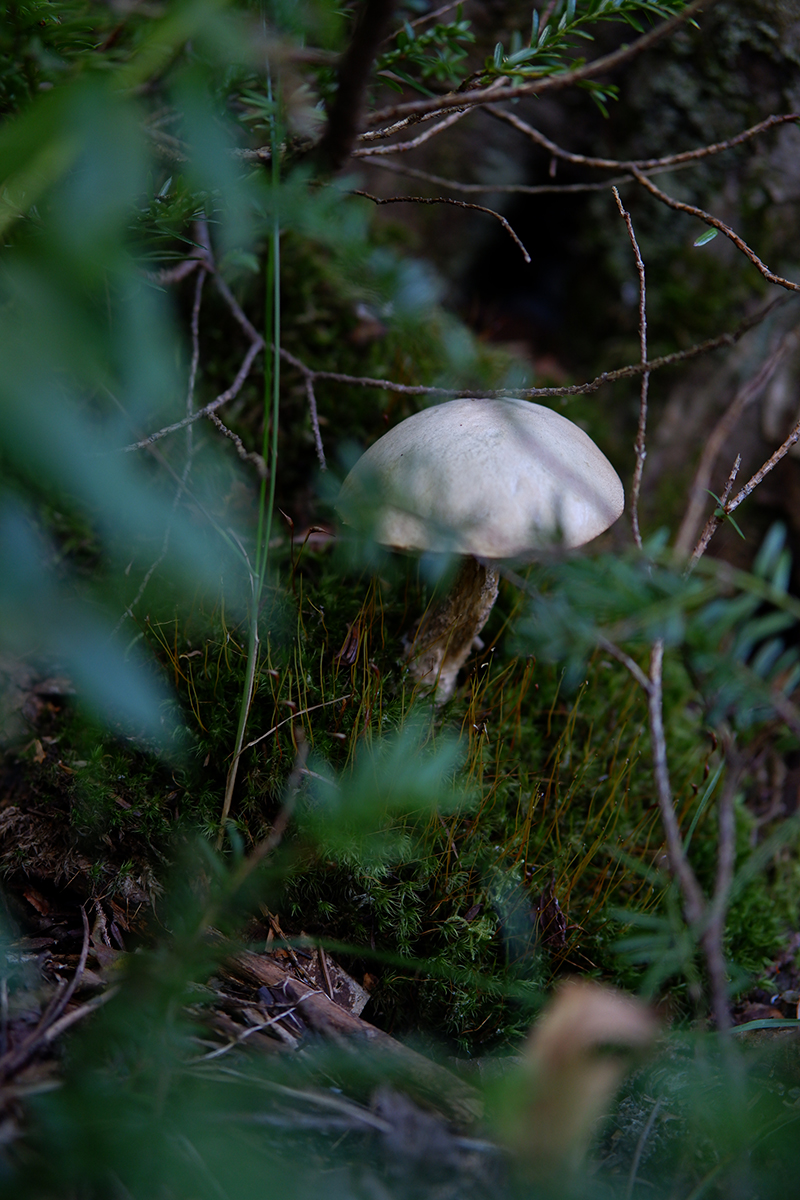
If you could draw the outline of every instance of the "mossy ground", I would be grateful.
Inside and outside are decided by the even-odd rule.
[[[275,548],[273,583],[261,612],[261,656],[240,771],[232,817],[245,847],[265,838],[282,805],[301,741],[308,751],[297,816],[282,845],[269,898],[287,933],[322,939],[371,990],[371,1018],[392,1031],[442,1038],[470,1054],[485,1052],[518,1037],[557,976],[572,972],[601,978],[664,1001],[675,1020],[697,1017],[698,964],[664,868],[661,826],[653,786],[645,703],[638,685],[616,661],[596,653],[577,687],[567,691],[562,668],[516,652],[510,630],[524,603],[511,583],[504,583],[481,650],[469,661],[456,697],[440,711],[414,686],[402,662],[402,637],[432,597],[433,589],[412,559],[384,556],[377,569],[354,566],[339,550],[284,546]],[[198,605],[191,620],[144,624],[144,636],[172,680],[185,729],[183,752],[171,766],[70,716],[59,732],[58,754],[31,766],[39,800],[60,809],[66,835],[94,865],[86,881],[101,894],[113,894],[130,871],[162,874],[190,833],[215,835],[243,685],[246,635],[217,605],[205,614]],[[454,769],[434,783],[439,809],[382,806],[380,762],[370,812],[355,815],[352,840],[332,839],[303,818],[317,779],[336,780],[345,796],[370,752],[415,730],[406,753],[421,755],[452,738],[459,744]],[[671,775],[681,825],[692,829],[690,857],[705,887],[713,887],[717,834],[711,785],[719,781],[719,754],[704,724],[690,681],[679,661],[668,657],[665,692]],[[797,904],[800,879],[789,858],[742,886],[730,909],[726,945],[738,987],[745,987],[777,952]],[[745,781],[738,819],[740,856],[748,856],[754,819],[747,809]],[[7,854],[6,871],[37,873],[36,863]]]

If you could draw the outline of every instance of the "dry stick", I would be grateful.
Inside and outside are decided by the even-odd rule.
[[[381,198],[362,190],[353,190],[350,194],[364,197],[378,205],[382,205],[407,202],[426,205],[443,204],[479,211],[495,217],[520,249],[526,264],[530,264],[531,257],[524,245],[505,217],[490,208],[467,202],[445,197],[424,197],[408,196]]]
[[[675,552],[680,558],[686,557],[695,542],[703,511],[707,504],[712,472],[718,456],[746,408],[758,398],[783,360],[796,344],[796,335],[793,330],[786,332],[755,374],[740,387],[730,405],[717,422],[705,443],[689,493],[689,502],[676,539]]]
[[[645,460],[647,455],[646,446],[646,434],[650,372],[646,369],[641,376],[640,403],[637,436],[635,446],[636,462],[633,476],[631,502],[631,517],[633,537],[638,549],[642,548],[638,509]],[[624,209],[617,188],[613,186],[612,190],[619,210],[624,220],[635,256],[639,281],[639,330],[641,361],[643,365],[647,366],[647,335],[645,267],[635,235],[630,214]]]
[[[625,1191],[623,1200],[631,1200],[643,1152],[658,1114],[664,1102],[664,1097],[659,1097],[654,1104],[647,1122],[643,1129],[636,1146]]]
[[[782,444],[759,469],[729,503],[726,507],[726,513],[733,512],[752,492],[763,480],[766,475],[772,471],[779,461],[785,456],[800,437],[800,422],[798,422]]]
[[[771,271],[759,257],[735,231],[721,220],[699,208],[674,199],[657,187],[649,178],[633,166],[630,172],[634,179],[654,196],[669,207],[697,218],[721,232],[745,255],[768,281],[791,291],[800,291],[800,284],[789,280]]]
[[[636,170],[649,172],[656,169],[668,169],[678,165],[684,165],[731,149],[777,125],[800,121],[800,114],[794,113],[771,116],[725,141],[709,144],[699,148],[657,158],[626,160],[611,159],[584,155],[570,152],[553,142],[538,130],[512,112],[508,112],[492,104],[487,104],[485,108],[490,115],[508,124],[548,151],[552,156],[575,165],[582,165],[596,169],[632,171]]]
[[[486,105],[486,111],[509,124],[548,150],[556,158],[598,169],[624,169],[628,172],[632,166],[647,171],[649,176],[692,166],[696,160],[728,150],[773,126],[800,119],[798,113],[773,116],[726,141],[707,145],[698,149],[658,159],[622,160],[601,159],[572,153],[560,147],[513,113],[508,113],[494,105]],[[562,192],[573,193],[603,191],[611,184],[621,185],[633,181],[630,172],[605,182],[542,185],[465,183],[433,174],[387,158],[370,159],[376,167],[466,194],[482,194],[491,193],[536,195]],[[365,139],[378,134],[364,134]]]
[[[687,8],[632,42],[611,53],[577,68],[546,76],[521,85],[509,87],[503,91],[503,99],[510,99],[518,96],[539,94],[545,91],[564,88],[616,69],[650,48],[694,16],[702,9],[709,10],[716,0],[695,0]],[[435,111],[445,111],[467,103],[471,106],[482,105],[497,99],[497,86],[473,90],[468,93],[450,93],[445,96],[397,104],[371,113],[370,125],[377,125],[401,116],[420,115]]]
[[[514,397],[529,399],[544,396],[555,397],[592,394],[606,384],[677,364],[720,348],[736,344],[744,334],[757,326],[773,311],[787,302],[789,297],[779,296],[755,314],[743,320],[735,329],[688,348],[650,360],[647,364],[634,364],[602,373],[586,384],[544,388],[499,389],[482,391],[435,386],[402,384],[390,380],[312,369],[281,346],[280,357],[306,377],[353,386],[370,387],[405,395],[483,399]],[[233,386],[188,418],[164,427],[145,438],[120,448],[122,452],[129,453],[148,447],[158,440],[185,427],[189,422],[207,417],[238,394],[256,355],[264,347],[262,338],[250,348]]]
[[[724,511],[726,516],[733,512],[752,492],[785,456],[800,437],[800,420],[782,444],[759,469],[744,486],[735,497],[724,505]],[[720,521],[707,535],[708,525],[692,555],[686,572],[690,572],[704,552],[712,535],[722,522]]]

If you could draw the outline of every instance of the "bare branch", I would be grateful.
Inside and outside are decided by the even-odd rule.
[[[512,194],[535,195],[554,193],[606,192],[611,183],[622,184],[630,181],[630,177],[626,175],[613,180],[593,183],[559,184],[542,185],[465,183],[443,177],[388,159],[371,160],[371,165],[389,171],[453,190],[465,194]]]
[[[746,408],[759,397],[781,363],[796,344],[797,336],[793,330],[785,333],[771,353],[755,374],[740,387],[729,407],[717,422],[710,435],[706,440],[689,494],[689,503],[675,542],[675,553],[682,558],[688,554],[696,536],[703,510],[707,505],[712,472],[718,456]],[[714,531],[712,531],[699,553],[696,547],[691,560],[692,566],[704,551]]]
[[[659,357],[645,364],[631,364],[602,374],[584,384],[545,388],[496,389],[484,391],[436,386],[403,384],[387,379],[351,375],[338,372],[312,369],[284,348],[280,348],[280,356],[307,379],[340,383],[347,386],[370,387],[398,394],[436,398],[461,397],[479,399],[514,397],[529,399],[536,397],[555,397],[592,394],[606,384],[678,364],[714,350],[737,343],[743,335],[758,325],[775,309],[788,302],[788,297],[780,296],[754,314],[746,318],[733,330],[683,350]],[[255,334],[258,340],[250,348],[236,378],[230,388],[191,416],[163,428],[145,438],[121,448],[121,452],[130,452],[149,447],[156,441],[183,428],[192,421],[206,418],[238,394],[257,354],[263,347],[263,341],[242,312],[240,323]],[[215,277],[218,286],[228,287]]]
[[[314,388],[314,380],[312,372],[307,372],[304,381],[312,428],[317,456],[321,468],[324,472],[327,467],[320,430],[316,399]]]
[[[530,264],[531,257],[524,245],[505,217],[491,208],[447,197],[422,197],[408,196],[381,198],[362,190],[353,190],[350,194],[364,197],[378,205],[382,205],[407,202],[425,205],[444,204],[482,212],[492,216],[497,219],[521,251],[526,264]]]
[[[687,574],[692,570],[695,564],[705,551],[711,539],[725,519],[724,510],[741,464],[741,454],[738,454],[727,480],[721,499],[720,509],[715,511],[708,519],[693,553],[687,569]],[[717,514],[721,511],[721,515]]]
[[[230,387],[201,409],[177,422],[163,428],[143,439],[122,448],[125,453],[146,448],[167,435],[184,428],[196,420],[207,417],[234,398],[240,391],[250,371],[256,356],[263,349],[263,338],[257,343],[251,344],[237,375]]]
[[[682,891],[687,920],[691,926],[698,927],[704,915],[705,902],[697,880],[684,852],[683,843],[674,808],[668,771],[666,741],[663,724],[662,691],[663,639],[657,639],[652,648],[647,694],[650,729],[657,797],[666,838],[668,858],[671,872],[678,881]]]
[[[650,682],[648,677],[638,664],[624,651],[614,643],[600,634],[597,639],[598,646],[605,652],[612,656],[623,665],[649,696]]]
[[[735,799],[741,776],[741,765],[731,746],[727,746],[725,755],[727,766],[726,780],[718,805],[718,836],[717,869],[714,894],[707,908],[706,923],[702,939],[710,977],[712,1004],[717,1029],[722,1033],[732,1026],[727,998],[727,980],[723,946],[725,919],[734,872],[736,852]]]
[[[794,427],[784,442],[751,478],[730,502],[726,505],[726,514],[733,512],[752,492],[786,455],[794,444],[800,439],[800,421]]]
[[[471,112],[470,108],[464,106],[429,128],[423,133],[408,141],[384,146],[358,148],[352,151],[351,158],[374,158],[378,156],[395,154],[412,150],[423,144],[437,134],[453,125]],[[392,128],[393,133],[405,123]],[[382,131],[383,135],[387,136],[390,131]]]
[[[209,413],[209,419],[234,445],[238,455],[242,461],[254,464],[260,479],[267,479],[269,472],[267,465],[262,455],[256,452],[249,452],[238,435],[225,425],[216,413]]]
[[[716,0],[694,0],[685,9],[632,42],[613,52],[580,67],[533,80],[525,84],[507,87],[503,92],[503,99],[511,99],[519,96],[540,94],[546,91],[564,88],[616,69],[647,50],[701,11],[710,9]],[[371,113],[369,120],[372,126],[398,117],[446,111],[465,104],[465,93],[449,93],[448,95],[398,104]],[[466,99],[471,107],[482,105],[497,99],[497,88],[487,87],[466,93]]]
[[[760,134],[777,125],[800,121],[800,114],[794,113],[771,116],[725,141],[709,144],[696,149],[658,158],[630,160],[620,160],[589,156],[569,152],[558,145],[513,112],[508,112],[492,104],[487,104],[484,109],[494,117],[508,124],[545,149],[554,157],[572,164],[598,169],[651,172],[656,169],[667,169],[680,165],[684,165],[728,150]]]
[[[633,537],[638,548],[642,549],[642,540],[640,531],[638,510],[645,459],[647,455],[646,446],[646,435],[649,383],[650,373],[649,369],[644,371],[641,378],[639,418],[635,447],[636,461],[632,485],[631,504],[631,517]],[[639,281],[639,328],[641,361],[643,365],[647,366],[647,336],[645,267],[629,213],[624,209],[617,188],[612,189],[619,210],[624,220],[635,256]]]
[[[791,291],[800,291],[800,284],[784,278],[771,271],[759,257],[733,229],[719,219],[699,208],[674,199],[657,187],[649,178],[636,168],[631,167],[631,175],[655,197],[672,209],[694,216],[723,233],[740,251],[746,255],[766,280]]]
[[[689,504],[676,540],[675,552],[681,557],[687,554],[696,534],[702,511],[706,504],[712,470],[720,451],[744,411],[762,392],[795,340],[793,334],[784,336],[777,347],[752,378],[740,388],[729,407],[719,420],[706,441],[690,491]]]

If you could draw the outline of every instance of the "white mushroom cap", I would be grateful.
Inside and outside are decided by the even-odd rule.
[[[520,399],[459,399],[426,409],[401,422],[368,449],[344,481],[336,506],[346,521],[364,526],[384,545],[404,550],[457,552],[485,559],[519,557],[556,542],[572,548],[590,541],[617,520],[624,508],[624,491],[616,471],[587,434],[574,423],[550,409]]]

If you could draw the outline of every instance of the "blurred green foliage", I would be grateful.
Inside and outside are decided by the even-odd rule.
[[[204,1057],[202,1017],[214,994],[204,985],[222,954],[206,936],[209,926],[234,934],[260,901],[280,906],[285,924],[335,948],[354,974],[373,974],[372,1017],[384,1026],[492,1063],[523,1033],[557,975],[578,970],[666,1000],[679,1024],[704,1018],[702,961],[662,862],[643,694],[606,646],[610,642],[636,658],[658,637],[666,640],[665,713],[673,787],[690,859],[707,890],[714,880],[716,829],[714,801],[725,767],[709,733],[722,726],[754,744],[797,685],[796,617],[782,532],[770,533],[750,574],[703,565],[687,580],[659,542],[639,554],[556,560],[528,569],[523,593],[508,583],[458,696],[441,714],[415,692],[399,660],[402,637],[436,594],[436,571],[367,546],[317,550],[275,522],[273,543],[258,545],[259,490],[231,446],[195,422],[136,451],[130,449],[229,389],[255,336],[273,336],[263,274],[273,230],[280,230],[282,347],[315,368],[459,388],[507,384],[520,368],[476,342],[440,305],[441,284],[392,226],[373,227],[368,203],[347,193],[353,180],[319,181],[304,153],[335,85],[331,54],[344,45],[353,11],[328,3],[8,4],[0,34],[0,237],[0,645],[5,659],[65,671],[80,697],[54,717],[48,752],[15,748],[47,819],[47,853],[85,853],[84,897],[100,901],[153,872],[167,897],[120,969],[121,989],[64,1050],[62,1085],[25,1100],[23,1137],[3,1143],[0,1190],[10,1197],[249,1197],[272,1187],[301,1198],[327,1186],[340,1195],[539,1194],[497,1152],[401,1167],[366,1120],[360,1132],[299,1118],[285,1091],[367,1105],[381,1071],[374,1060],[306,1045],[300,1054],[259,1063],[238,1048],[221,1060]],[[656,1194],[725,1195],[747,1154],[751,1192],[785,1194],[796,1169],[796,1042],[777,1042],[770,1061],[756,1052],[731,1066],[712,1039],[679,1034],[628,1085],[603,1168],[581,1177],[580,1195],[631,1195],[637,1169]],[[413,4],[377,66],[420,91],[506,74],[516,79],[563,69],[574,38],[609,16],[633,25],[682,6],[566,0],[482,66],[469,61],[473,34],[462,14],[419,33]],[[773,822],[757,842],[751,813],[738,803],[736,876],[725,945],[734,982],[757,973],[778,950],[800,896],[793,822]],[[262,357],[223,416],[248,452],[276,437],[281,489],[316,520],[311,429],[302,375],[288,363],[281,374],[280,429],[271,420]],[[411,411],[416,399],[332,382],[319,386],[321,426],[333,459]],[[244,692],[250,719],[225,853],[212,850]],[[21,840],[3,853],[10,884],[44,873],[44,846]],[[259,868],[246,855],[290,812],[289,833]],[[3,979],[20,1010],[31,978],[9,949]],[[246,153],[277,147],[276,126],[287,135],[280,174]],[[266,563],[258,612],[247,611],[259,554]],[[246,679],[255,629],[260,637],[251,704]],[[639,1142],[655,1103],[665,1119]],[[189,259],[185,281],[168,274]]]

